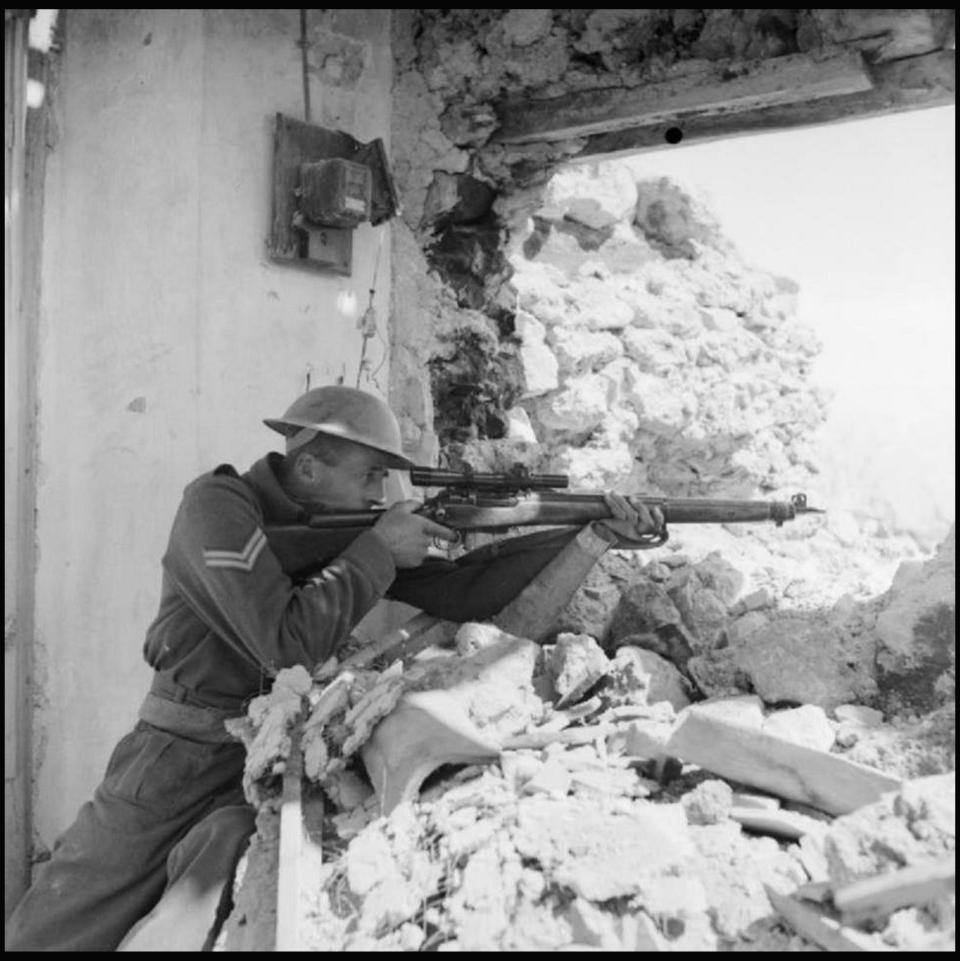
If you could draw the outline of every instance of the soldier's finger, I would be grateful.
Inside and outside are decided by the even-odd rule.
[[[459,538],[459,534],[454,530],[424,517],[424,523],[423,532],[431,541],[437,538],[450,542],[456,542]]]

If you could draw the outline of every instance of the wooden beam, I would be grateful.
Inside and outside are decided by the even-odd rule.
[[[882,945],[877,945],[874,939],[869,938],[860,932],[841,926],[836,920],[829,917],[824,911],[801,902],[792,897],[780,894],[765,883],[765,891],[772,906],[790,925],[801,936],[819,945],[829,951],[876,951],[888,950]]]
[[[783,798],[801,802],[831,814],[844,814],[880,799],[883,794],[900,788],[901,781],[876,770],[847,760],[837,755],[807,747],[700,711],[694,706],[684,710],[664,749],[666,753],[734,781],[762,789]]]
[[[677,149],[677,142],[667,141],[667,131],[680,132],[682,139],[678,142],[681,147],[726,138],[761,134],[892,114],[910,110],[955,104],[955,52],[947,50],[884,64],[871,68],[874,79],[873,89],[847,95],[723,114],[672,117],[655,123],[588,137],[585,147],[569,161],[595,162],[658,149]]]
[[[947,857],[897,870],[873,877],[858,880],[836,890],[833,896],[833,903],[840,912],[844,923],[859,923],[868,919],[885,917],[901,908],[928,903],[955,890],[955,854]]]
[[[311,891],[316,885],[319,866],[322,862],[321,840],[311,836],[304,819],[305,807],[302,789],[303,762],[298,721],[291,733],[291,747],[284,773],[279,832],[275,951],[300,951],[305,910],[308,905]],[[322,818],[322,810],[313,819]],[[314,798],[314,804],[321,803]]]
[[[492,138],[495,142],[516,144],[558,140],[607,133],[632,127],[656,124],[686,115],[711,116],[860,93],[872,89],[871,75],[858,52],[842,49],[822,55],[794,54],[759,61],[698,63],[693,74],[647,83],[631,88],[617,87],[576,92],[546,101],[509,101],[500,111],[500,127]]]

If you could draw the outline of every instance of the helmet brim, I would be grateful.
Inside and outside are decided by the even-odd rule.
[[[382,456],[384,465],[392,469],[409,470],[417,467],[415,463],[397,452],[384,449],[374,445],[363,443],[345,435],[334,427],[318,427],[308,423],[299,424],[280,419],[264,419],[263,423],[270,428],[287,437],[305,428],[313,430],[318,434],[337,438],[367,449],[375,451]]]

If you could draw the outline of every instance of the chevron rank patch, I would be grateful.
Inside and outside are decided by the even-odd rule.
[[[203,549],[203,556],[206,566],[213,568],[226,568],[240,570],[248,572],[252,571],[257,559],[267,542],[265,535],[261,529],[257,526],[242,550],[236,551],[213,549]]]

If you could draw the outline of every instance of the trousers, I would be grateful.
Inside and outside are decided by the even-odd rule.
[[[236,741],[205,742],[160,729],[142,720],[116,746],[92,799],[82,806],[73,824],[55,841],[50,859],[40,866],[31,885],[5,926],[5,950],[54,951],[172,950],[208,950],[211,930],[229,892],[234,870],[255,827],[255,811],[244,802],[242,783],[245,747]]]

